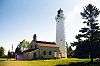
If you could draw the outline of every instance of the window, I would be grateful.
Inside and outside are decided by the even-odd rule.
[[[53,52],[49,51],[49,55],[52,55],[52,53]]]
[[[43,55],[46,55],[46,51],[43,51]]]
[[[37,49],[37,45],[35,45],[35,49]]]

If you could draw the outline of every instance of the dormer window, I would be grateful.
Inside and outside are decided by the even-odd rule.
[[[37,45],[35,45],[35,49],[37,49]]]

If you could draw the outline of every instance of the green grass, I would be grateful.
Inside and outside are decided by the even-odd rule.
[[[0,59],[1,61],[0,62],[0,66],[50,66],[63,65],[67,65],[71,63],[85,62],[89,62],[91,60],[87,59],[82,59],[70,58],[66,59],[68,58],[65,58],[61,59],[57,59],[43,60],[39,60],[25,61],[16,61],[12,59],[13,60]]]

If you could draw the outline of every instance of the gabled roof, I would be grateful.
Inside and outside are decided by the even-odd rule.
[[[43,47],[47,47],[54,48],[58,47],[55,42],[51,42],[41,41],[37,41],[35,42],[39,45],[37,46]]]
[[[41,47],[45,47],[54,48],[59,48],[56,44],[55,42],[51,42],[41,41],[36,41],[37,45]],[[36,48],[34,49],[30,48],[30,49],[25,50],[21,53],[25,52],[29,52],[34,51],[40,48]],[[40,43],[40,44],[39,45],[39,43]]]
[[[53,48],[57,48],[59,47],[55,44],[37,44],[41,47],[48,47]]]
[[[41,41],[36,41],[36,43],[40,43],[47,44],[52,44],[56,45],[56,43],[55,42],[51,42]]]

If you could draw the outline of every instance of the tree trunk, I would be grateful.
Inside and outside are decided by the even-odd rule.
[[[90,56],[91,62],[92,64],[93,62],[93,57],[92,50],[90,55],[92,56]]]
[[[93,56],[91,59],[91,63],[93,63]]]

